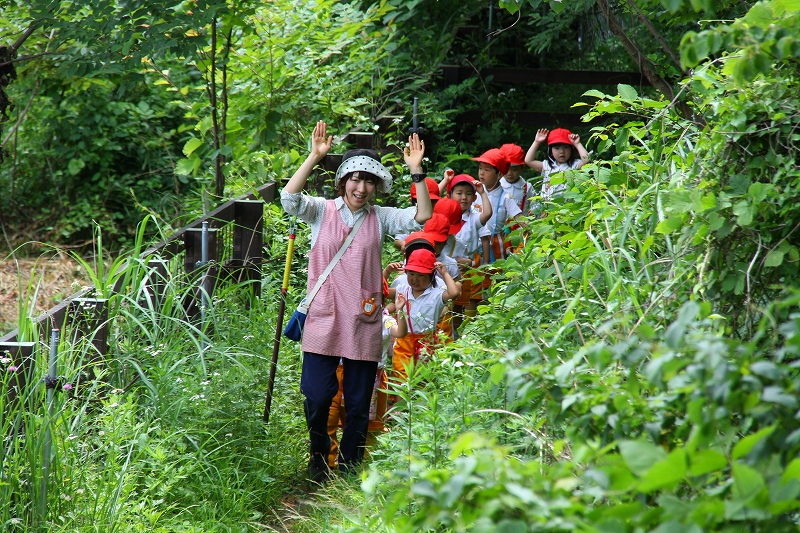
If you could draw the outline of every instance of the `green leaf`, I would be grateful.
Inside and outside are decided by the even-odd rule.
[[[784,12],[800,12],[800,0],[773,0],[773,7],[775,11],[775,15],[778,16],[783,15]]]
[[[731,454],[733,459],[738,459],[748,454],[756,444],[769,435],[774,431],[775,427],[774,425],[762,429],[759,431],[740,440],[734,447]]]
[[[618,93],[621,98],[626,101],[632,101],[639,97],[636,91],[632,86],[625,84],[618,84]]]
[[[681,6],[682,0],[661,0],[661,4],[672,13],[675,13]]]
[[[754,469],[740,463],[735,462],[732,467],[734,482],[731,488],[731,494],[734,499],[746,504],[752,501],[765,487],[765,483],[763,477]]]
[[[629,440],[619,442],[618,446],[623,459],[631,471],[638,476],[643,476],[655,464],[665,459],[668,456],[664,449],[647,441],[641,440],[633,441]]]
[[[764,263],[766,267],[776,267],[780,266],[783,262],[784,256],[784,252],[777,250],[773,250],[768,253],[765,259],[765,263]]]
[[[203,140],[193,137],[186,142],[182,150],[185,156],[188,157],[198,148],[203,145]]]
[[[680,481],[686,476],[687,470],[687,456],[685,448],[675,448],[664,460],[660,461],[652,466],[643,477],[638,486],[641,491],[648,492],[671,485]]]
[[[762,395],[762,401],[779,404],[792,409],[797,408],[798,401],[794,395],[786,393],[782,387],[776,386],[772,386],[764,388]]]
[[[669,234],[679,229],[683,226],[683,216],[673,216],[665,219],[658,223],[655,229],[655,232],[661,234]]]
[[[583,93],[583,96],[589,96],[598,98],[602,99],[607,97],[607,95],[599,90],[592,89]]]
[[[73,176],[77,175],[85,166],[85,162],[80,158],[74,158],[69,160],[68,167],[68,172]]]
[[[709,449],[704,449],[690,454],[690,464],[689,475],[693,476],[697,476],[724,469],[728,463],[727,459],[723,453]]]
[[[683,338],[686,332],[688,326],[697,316],[700,310],[699,305],[693,301],[687,301],[681,308],[678,314],[678,318],[668,327],[665,336],[665,342],[669,347],[674,349],[683,345]]]

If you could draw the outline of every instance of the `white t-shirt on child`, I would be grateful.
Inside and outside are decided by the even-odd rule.
[[[504,227],[507,220],[516,216],[522,212],[511,196],[498,184],[495,189],[487,193],[492,209],[492,216],[485,226],[479,232],[480,236],[490,236],[493,234],[502,236]]]
[[[542,163],[543,167],[542,172],[542,176],[543,180],[541,194],[543,200],[549,200],[562,192],[566,189],[566,183],[562,183],[552,186],[550,184],[550,176],[551,174],[579,168],[581,161],[580,159],[576,159],[571,165],[563,163],[552,166],[549,160],[544,160]]]
[[[409,333],[419,334],[435,331],[436,327],[446,303],[443,299],[443,293],[447,290],[441,279],[437,280],[436,287],[430,286],[418,297],[414,297],[405,275],[400,275],[393,281],[392,286],[406,297],[410,308],[409,317]]]
[[[504,176],[500,181],[501,186],[505,192],[509,194],[525,215],[530,214],[532,201],[531,198],[537,195],[531,186],[527,181],[520,177],[515,183],[509,183]]]
[[[482,227],[479,219],[483,209],[481,203],[475,202],[468,213],[462,213],[462,219],[465,223],[455,236],[455,242],[452,248],[445,248],[449,256],[453,258],[467,257],[470,258],[481,250],[481,242],[479,232]]]

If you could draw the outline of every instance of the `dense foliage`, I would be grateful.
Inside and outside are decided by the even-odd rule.
[[[218,293],[212,315],[215,337],[207,339],[185,315],[179,301],[188,289],[181,278],[171,279],[165,308],[155,309],[140,292],[145,268],[134,261],[95,281],[101,290],[124,275],[131,291],[113,299],[115,362],[108,369],[107,387],[92,392],[87,402],[62,401],[54,423],[58,453],[52,477],[51,513],[41,517],[36,508],[44,417],[34,412],[3,418],[4,432],[25,423],[26,437],[3,449],[0,491],[11,504],[1,510],[5,529],[22,530],[44,520],[50,530],[179,531],[494,531],[681,532],[796,531],[800,523],[800,373],[800,283],[795,273],[799,255],[798,95],[800,4],[793,0],[771,0],[754,3],[663,0],[654,18],[682,23],[724,8],[740,14],[734,21],[712,23],[683,38],[677,69],[688,73],[679,88],[694,115],[686,117],[662,96],[622,84],[613,91],[591,89],[580,99],[588,117],[607,117],[610,123],[589,129],[596,161],[566,177],[567,191],[513,238],[526,241],[522,251],[499,264],[490,299],[459,339],[414,371],[361,479],[337,479],[298,506],[279,503],[302,484],[305,452],[295,346],[282,347],[276,420],[265,428],[258,423],[276,309],[276,267],[265,272],[263,299],[247,309],[236,291]],[[355,43],[381,58],[408,52],[406,40],[396,48],[377,37],[405,27],[360,26],[359,13],[397,22],[415,12],[409,2],[361,6],[318,4],[336,15],[333,22],[297,6],[271,15],[254,10],[259,25],[241,39],[263,39],[282,62],[255,61],[239,71],[243,104],[232,109],[228,156],[240,174],[234,188],[287,171],[301,155],[306,129],[296,126],[329,105],[348,124],[365,124],[391,108],[385,87],[369,93],[365,55],[341,53]],[[180,104],[198,124],[182,131],[179,188],[206,179],[215,154],[201,100]],[[279,21],[292,17],[296,9],[310,28],[342,23],[331,50],[312,47]],[[268,206],[271,268],[279,265],[286,221],[276,206]],[[295,79],[305,57],[342,68],[341,78]],[[430,107],[469,95],[467,84],[423,99]],[[76,376],[88,348],[69,347],[65,376]],[[276,101],[261,100],[257,85],[269,78],[276,88]],[[459,147],[441,158],[469,170]],[[249,46],[231,51],[230,61],[251,61]],[[318,96],[293,105],[292,87]],[[589,4],[553,1],[553,6],[578,12]],[[150,109],[168,124],[170,102]],[[259,123],[259,102],[278,111]],[[41,386],[29,392],[31,401],[42,405]],[[196,89],[166,82],[173,94]],[[447,125],[448,109],[429,114]],[[297,266],[292,284],[302,287],[303,271]],[[148,110],[123,106],[123,117]],[[431,44],[440,37],[422,33],[420,39]],[[326,101],[322,89],[340,96]],[[635,4],[657,10],[653,1]]]

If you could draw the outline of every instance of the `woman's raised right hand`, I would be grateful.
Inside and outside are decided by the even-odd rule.
[[[331,136],[327,136],[327,124],[323,121],[318,121],[313,130],[311,142],[311,155],[321,161],[328,153],[331,148],[333,137]]]

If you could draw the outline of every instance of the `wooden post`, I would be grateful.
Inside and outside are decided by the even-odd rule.
[[[0,371],[8,374],[4,409],[0,416],[0,427],[6,427],[5,417],[11,414],[17,403],[25,398],[26,386],[33,380],[35,365],[34,342],[1,342],[0,347],[0,358],[4,361],[0,365]]]
[[[199,319],[202,302],[202,292],[204,288],[210,300],[212,298],[219,268],[213,265],[219,261],[218,248],[218,228],[208,228],[208,257],[209,265],[202,265],[202,228],[187,228],[184,234],[184,248],[185,252],[184,263],[186,274],[197,274],[190,277],[198,282],[198,289],[190,292],[184,302],[184,309],[191,320]]]
[[[252,200],[240,200],[235,202],[234,215],[234,227],[232,264],[234,271],[234,280],[240,283],[244,281],[249,282],[248,289],[254,297],[261,297],[261,269],[263,254],[263,238],[264,202]]]
[[[64,336],[68,335],[76,345],[82,338],[91,343],[93,349],[88,359],[81,362],[78,384],[95,379],[97,375],[96,367],[105,364],[108,351],[108,299],[82,298],[76,298],[70,302],[66,327],[63,331]]]
[[[187,228],[183,234],[185,255],[184,258],[184,265],[186,273],[192,273],[200,267],[202,246],[202,228]],[[218,228],[208,227],[208,234],[209,239],[208,246],[208,256],[210,262],[215,262],[219,260],[218,251]]]

